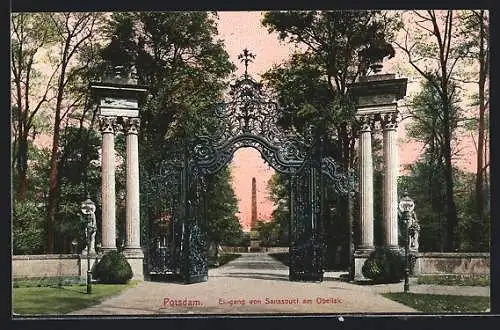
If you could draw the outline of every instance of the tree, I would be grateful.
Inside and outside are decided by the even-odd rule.
[[[51,150],[39,148],[29,142],[28,151],[28,157],[30,160],[30,179],[28,182],[26,199],[16,201],[13,206],[12,229],[13,254],[38,254],[43,253],[46,237],[44,214],[46,207],[47,184],[46,180],[49,171],[48,162],[48,156]]]
[[[468,53],[468,45],[462,43],[456,38],[458,26],[455,14],[452,10],[442,11],[428,10],[426,11],[413,11],[406,28],[404,42],[396,44],[405,54],[411,67],[436,90],[441,106],[442,124],[442,156],[444,160],[444,177],[446,185],[445,203],[447,224],[446,229],[447,235],[445,247],[447,251],[453,251],[458,243],[456,236],[456,228],[458,223],[457,210],[453,190],[454,184],[452,159],[453,155],[452,149],[453,121],[453,104],[454,86],[450,83],[458,68],[457,63]],[[416,28],[413,32],[409,29],[410,25]]]
[[[279,245],[280,224],[273,221],[267,222],[261,221],[257,222],[256,230],[258,233],[260,244],[267,247]]]
[[[29,142],[34,140],[37,134],[41,131],[37,124],[38,115],[52,98],[50,91],[57,68],[44,75],[40,67],[45,49],[54,43],[54,27],[44,14],[24,13],[12,13],[11,18],[11,71],[12,75],[11,84],[12,107],[13,131],[13,147],[12,168],[16,168],[17,182],[15,189],[17,191],[16,198],[21,201],[26,200],[28,183],[28,148]]]
[[[209,242],[217,248],[221,242],[232,244],[243,236],[242,228],[236,215],[238,211],[238,202],[231,185],[231,176],[229,166],[219,172],[207,178],[207,184],[206,188],[203,214],[205,218],[203,224]]]
[[[355,140],[356,124],[354,120],[355,108],[352,100],[348,93],[348,85],[356,81],[359,76],[380,71],[380,63],[386,57],[394,57],[394,50],[388,42],[392,40],[394,30],[398,28],[398,18],[378,11],[277,11],[266,13],[262,22],[269,32],[277,32],[279,39],[299,46],[304,51],[298,51],[286,63],[267,72],[263,77],[269,87],[275,91],[281,104],[292,113],[291,118],[284,118],[285,124],[295,126],[299,131],[312,125],[318,134],[326,143],[324,156],[331,156],[339,162],[343,171],[347,174],[356,167]],[[337,200],[337,216],[343,219],[350,229],[354,226],[354,201],[350,194],[342,200]],[[345,250],[350,249],[351,242],[348,242]]]
[[[98,223],[100,220],[100,202],[96,198],[100,189],[100,178],[99,149],[101,145],[100,136],[93,128],[91,123],[90,127],[67,126],[63,129],[60,141],[58,163],[58,193],[60,201],[57,208],[56,217],[57,220],[54,227],[55,237],[54,243],[55,251],[64,252],[71,250],[71,241],[75,239],[79,244],[79,249],[85,247],[85,232],[86,220],[82,219],[80,207],[81,202],[87,197],[85,193],[89,193],[92,200],[96,201],[96,216]]]
[[[479,117],[477,121],[477,162],[475,187],[477,216],[482,219],[486,216],[485,185],[488,165],[485,160],[486,152],[486,138],[485,133],[487,132],[486,113],[489,102],[489,98],[487,94],[488,89],[486,83],[489,78],[489,28],[488,15],[485,10],[469,10],[461,12],[460,19],[464,24],[460,35],[470,44],[469,56],[470,62],[474,68],[478,66],[478,70],[473,73],[471,78],[469,78],[464,82],[474,82],[477,86],[477,100],[475,102],[479,109]]]
[[[438,234],[441,240],[440,250],[446,249],[447,239],[449,233],[444,225],[445,222],[441,220],[442,215],[446,216],[446,208],[442,201],[446,200],[447,192],[446,187],[447,183],[446,178],[446,159],[445,154],[449,144],[457,138],[456,132],[462,112],[458,105],[459,101],[457,93],[458,91],[456,84],[450,81],[447,90],[450,94],[448,97],[449,101],[449,105],[446,110],[442,100],[440,92],[431,82],[424,80],[422,83],[422,91],[413,98],[412,106],[410,111],[413,121],[407,127],[407,136],[423,143],[424,147],[424,163],[429,168],[423,173],[426,173],[426,179],[423,186],[427,188],[425,201],[429,202],[433,211],[437,213],[440,224],[438,228],[447,233],[447,235]],[[448,142],[445,138],[445,131],[447,130],[453,133]],[[444,114],[445,111],[449,113],[446,117]]]
[[[44,18],[52,22],[55,30],[57,50],[53,59],[57,68],[56,73],[57,81],[54,87],[55,100],[54,111],[54,117],[52,135],[52,149],[50,159],[49,190],[47,210],[47,251],[51,254],[54,250],[54,226],[57,209],[58,198],[58,160],[60,136],[64,119],[68,116],[75,107],[82,106],[85,99],[85,94],[73,94],[69,92],[73,86],[78,80],[79,74],[88,69],[88,62],[80,63],[78,56],[79,52],[83,49],[86,44],[91,42],[94,35],[98,20],[101,14],[97,13],[48,13]]]

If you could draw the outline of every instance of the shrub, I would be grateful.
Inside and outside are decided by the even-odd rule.
[[[364,277],[371,279],[376,283],[392,283],[399,282],[404,276],[404,256],[398,251],[383,247],[385,248],[378,248],[372,252],[362,267],[362,273]]]
[[[44,215],[42,207],[38,205],[35,201],[26,201],[22,202],[16,201],[13,208],[12,227],[12,232],[13,254],[33,254],[42,253],[45,241],[44,220]]]
[[[93,276],[97,279],[102,283],[111,284],[125,284],[132,278],[133,274],[132,270],[130,265],[124,256],[120,253],[116,251],[110,251],[104,255],[100,261],[98,262],[93,271]]]

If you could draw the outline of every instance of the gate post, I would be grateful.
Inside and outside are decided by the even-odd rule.
[[[383,220],[385,231],[383,244],[392,248],[397,248],[397,180],[398,172],[396,131],[397,125],[394,124],[398,114],[397,101],[406,95],[407,79],[403,78],[396,79],[395,74],[375,74],[375,75],[359,77],[359,81],[348,86],[349,92],[354,96],[357,103],[357,110],[356,117],[361,118],[384,118],[384,207]],[[371,141],[368,137],[368,127],[363,127],[360,135],[361,163],[361,192],[360,215],[361,239],[357,245],[354,255],[354,279],[363,279],[362,267],[370,252],[369,245],[373,232],[373,175],[370,169],[372,162],[368,149],[371,151]]]
[[[143,252],[140,246],[139,180],[137,135],[139,123],[139,103],[143,101],[147,91],[146,87],[138,85],[132,67],[116,66],[112,70],[106,72],[101,82],[94,82],[90,84],[91,92],[98,106],[98,113],[103,134],[102,167],[102,202],[103,208],[102,231],[102,247],[103,251],[116,249],[115,188],[115,179],[114,134],[115,124],[124,124],[126,128],[127,142],[127,228],[126,236],[127,244],[125,254],[133,270],[133,278],[143,280],[144,278]]]

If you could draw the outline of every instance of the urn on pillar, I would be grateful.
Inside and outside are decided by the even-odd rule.
[[[348,86],[349,93],[354,97],[357,104],[357,110],[356,115],[378,115],[388,113],[397,112],[397,101],[406,95],[407,83],[407,78],[396,78],[396,74],[378,74],[376,75],[364,76],[360,77],[358,81]]]
[[[397,119],[398,115],[397,102],[406,95],[407,83],[407,78],[396,78],[395,74],[377,74],[368,76],[363,76],[356,82],[348,86],[349,93],[353,96],[356,103],[356,116],[362,124],[367,122],[367,118],[371,120],[380,121],[383,129],[384,149],[384,181],[383,206],[384,240],[383,245],[398,249],[398,216],[397,181],[399,169],[397,137]],[[373,132],[366,123],[360,131],[360,188],[360,212],[361,218],[359,222],[361,234],[357,244],[354,259],[354,277],[362,278],[361,268],[369,253],[368,245],[373,244],[373,170],[371,150],[371,136]]]
[[[105,73],[101,82],[92,82],[90,85],[92,95],[98,106],[98,116],[124,117],[139,117],[139,108],[145,99],[147,91],[146,87],[137,84],[137,80],[133,69],[126,70],[124,66],[115,66],[114,68]]]
[[[97,112],[100,122],[115,122],[121,125],[126,136],[127,151],[126,168],[127,177],[126,190],[126,243],[124,252],[132,268],[135,279],[143,279],[143,260],[144,256],[140,243],[140,217],[139,184],[138,136],[140,123],[139,110],[146,97],[147,87],[138,85],[133,67],[115,66],[112,70],[108,71],[100,82],[91,82],[90,87],[92,96],[97,106]],[[116,227],[115,210],[116,206],[115,185],[114,137],[117,125],[111,129],[102,129],[103,138],[102,153],[102,223],[103,251],[116,249]]]

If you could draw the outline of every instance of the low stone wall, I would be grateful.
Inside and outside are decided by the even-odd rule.
[[[87,269],[87,255],[69,254],[50,255],[14,255],[12,258],[12,273],[13,279],[28,279],[39,278],[62,277],[79,277],[85,282]],[[143,265],[143,258],[127,258],[132,268],[134,274],[133,279],[144,280]],[[90,262],[90,269],[95,263],[99,261],[101,256],[91,255]]]
[[[413,272],[413,276],[426,275],[444,275],[448,274],[461,275],[483,275],[490,274],[490,253],[464,253],[466,252],[456,253],[424,252],[426,253],[418,253]],[[370,253],[356,253],[354,256],[354,275],[356,280],[360,280],[365,279],[362,273],[362,267]]]
[[[451,274],[464,275],[482,275],[490,273],[490,253],[447,253],[427,252],[425,253],[419,253],[414,271],[415,275]]]
[[[14,255],[12,258],[12,270],[13,278],[27,278],[25,279],[33,278],[60,277],[81,276],[81,260],[79,255]]]
[[[221,252],[230,253],[245,253],[250,252],[250,247],[237,247],[225,246],[221,246],[219,251]],[[261,246],[258,248],[254,248],[254,250],[258,249],[259,252],[278,253],[289,252],[289,247],[263,247]]]

